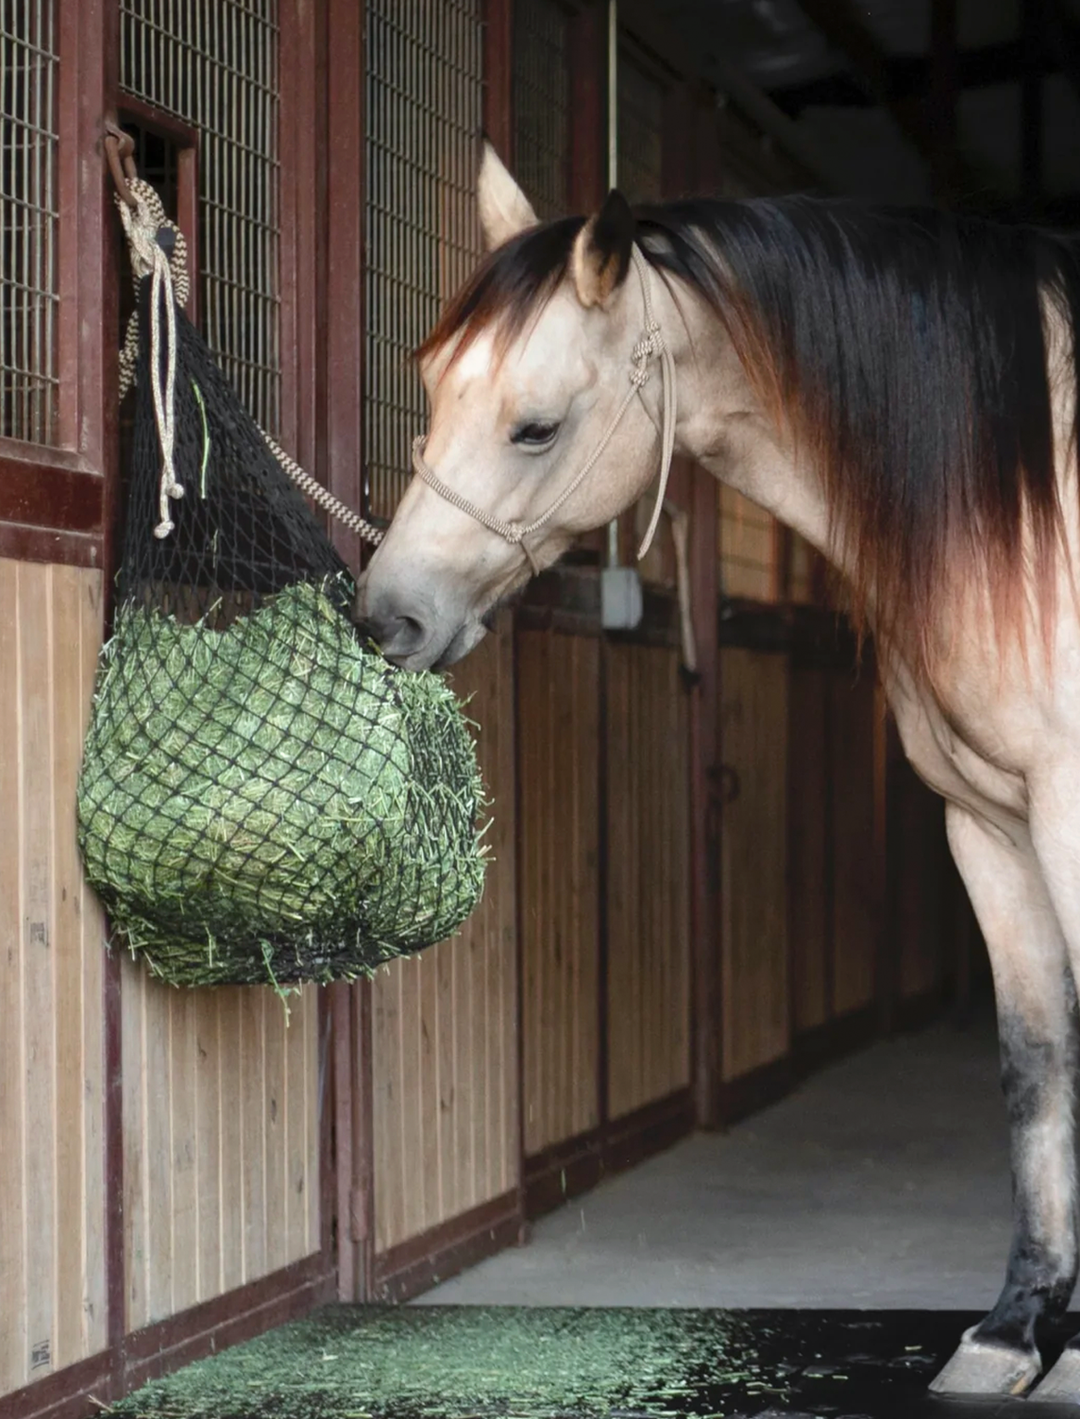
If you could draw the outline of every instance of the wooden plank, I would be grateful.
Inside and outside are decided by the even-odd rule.
[[[172,1313],[189,1308],[199,1300],[198,1269],[200,1238],[200,1201],[198,1189],[197,1124],[197,1028],[199,995],[196,991],[170,989],[168,993],[171,1037],[170,1077],[171,1113],[170,1165],[171,1169],[172,1283]]]
[[[54,1185],[56,1164],[55,956],[52,884],[53,747],[51,733],[52,666],[49,659],[52,636],[51,568],[25,565],[16,569],[19,732],[17,742],[21,836],[19,895],[23,1021],[22,1086],[25,1098],[25,1130],[23,1136],[23,1237],[26,1285],[26,1340],[29,1378],[36,1379],[53,1370],[56,1347],[56,1259],[58,1236]]]
[[[318,1152],[310,1153],[311,1137],[308,1119],[310,1100],[309,1082],[312,1069],[317,1067],[317,1028],[313,1013],[314,988],[306,987],[300,996],[292,998],[285,1038],[286,1108],[286,1135],[285,1254],[287,1262],[298,1260],[310,1251],[307,1200],[306,1192],[311,1168],[311,1186],[316,1186]]]
[[[123,1087],[122,1108],[124,1205],[123,1210],[125,1286],[125,1329],[130,1332],[148,1323],[150,1317],[149,1268],[151,1264],[148,1141],[146,1121],[147,1110],[146,1023],[146,975],[125,950],[121,955],[122,1069]]]
[[[174,1267],[173,1154],[173,1048],[172,989],[147,976],[145,980],[144,1007],[142,1127],[144,1131],[147,1199],[146,1314],[141,1318],[144,1324],[162,1319],[175,1313],[173,1282]]]
[[[265,1242],[265,1269],[272,1272],[287,1263],[286,1157],[287,1085],[285,1063],[285,1004],[267,987],[262,992],[264,1053],[262,1082],[265,1102],[265,1208],[263,1222]]]
[[[0,1017],[5,1023],[0,1032],[0,1216],[0,1292],[5,1297],[0,1309],[0,1395],[21,1386],[29,1379],[27,1363],[25,1285],[22,1218],[24,1206],[22,1167],[25,1121],[22,1055],[23,995],[22,991],[19,864],[23,853],[18,754],[7,747],[20,745],[18,655],[18,568],[12,560],[0,559],[0,745],[0,816],[7,826],[0,849]]]
[[[198,1211],[195,1290],[197,1300],[202,1301],[220,1295],[223,1288],[222,1209],[227,1205],[222,1176],[222,1131],[224,1123],[221,1092],[221,1050],[220,1021],[222,1005],[221,991],[192,992],[194,1019],[194,1125],[195,1165],[193,1172]]]
[[[788,749],[788,776],[789,926],[792,956],[794,1028],[800,1032],[825,1023],[831,1014],[831,855],[828,849],[830,805],[828,717],[829,672],[819,667],[792,666],[790,682],[791,710]]]
[[[82,1005],[83,1075],[83,1153],[84,1205],[82,1246],[83,1266],[84,1354],[96,1354],[107,1341],[106,1274],[103,1219],[106,1207],[104,1128],[104,1013],[103,1008],[106,926],[101,906],[80,872],[78,889],[79,953],[83,975]],[[96,572],[82,572],[79,577],[79,659],[81,692],[80,745],[88,722],[102,633],[102,575]]]
[[[86,1102],[84,1074],[84,963],[80,917],[81,875],[75,827],[76,780],[81,756],[83,721],[83,679],[80,653],[81,571],[57,567],[51,574],[52,624],[49,651],[51,661],[53,793],[52,814],[52,950],[55,976],[56,1086],[54,1129],[56,1215],[57,1219],[55,1367],[60,1368],[86,1356],[85,1316],[86,1293],[82,1236],[87,1224],[99,1225],[99,1217],[87,1218],[84,1133]]]
[[[236,1094],[241,1120],[241,1186],[239,1192],[243,1242],[243,1278],[246,1283],[269,1271],[266,1229],[266,1112],[264,1027],[266,1011],[263,991],[247,988],[241,992],[239,1070],[236,1080]]]
[[[728,1081],[787,1054],[790,1042],[786,892],[786,747],[788,734],[787,665],[783,656],[727,647],[721,653],[720,733],[723,762],[734,770],[737,793],[724,807],[721,856],[722,878],[723,1078]]]
[[[243,1284],[245,1276],[245,1193],[243,1096],[240,1086],[243,1076],[242,1047],[244,1000],[251,993],[247,987],[228,987],[216,989],[219,1022],[217,1088],[219,1113],[220,1197],[218,1216],[219,1285],[224,1293]]]

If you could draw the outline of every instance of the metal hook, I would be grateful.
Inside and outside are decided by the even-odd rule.
[[[104,123],[105,135],[104,142],[105,152],[114,184],[122,200],[132,209],[136,209],[138,204],[128,185],[128,180],[137,177],[137,170],[133,159],[134,139],[111,118],[107,118]]]

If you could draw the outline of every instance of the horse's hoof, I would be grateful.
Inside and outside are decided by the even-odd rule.
[[[1080,1405],[1080,1350],[1067,1348],[1030,1397],[1031,1402],[1048,1402],[1062,1404]]]
[[[1013,1396],[1023,1395],[1038,1377],[1042,1363],[1036,1351],[1023,1351],[976,1337],[974,1327],[964,1333],[958,1349],[930,1385],[931,1391],[939,1394]]]

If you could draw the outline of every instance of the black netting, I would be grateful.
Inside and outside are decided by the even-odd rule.
[[[438,676],[401,673],[359,643],[347,613],[354,591],[350,575],[188,321],[178,311],[175,389],[176,471],[186,495],[170,502],[171,533],[156,537],[161,453],[150,379],[148,277],[142,289],[135,422],[113,636],[102,653],[78,793],[79,834],[87,874],[129,944],[158,973],[177,984],[318,980],[349,977],[448,936],[477,904],[486,864],[476,835],[481,789],[472,742],[455,698]]]

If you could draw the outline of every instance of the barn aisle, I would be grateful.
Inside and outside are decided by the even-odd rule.
[[[996,1040],[988,1016],[961,1031],[949,1023],[878,1044],[814,1076],[789,1098],[722,1135],[699,1134],[535,1223],[529,1245],[502,1253],[422,1296],[423,1303],[731,1307],[986,1309],[998,1294],[1009,1240],[1009,1187],[1004,1116],[997,1080]]]

